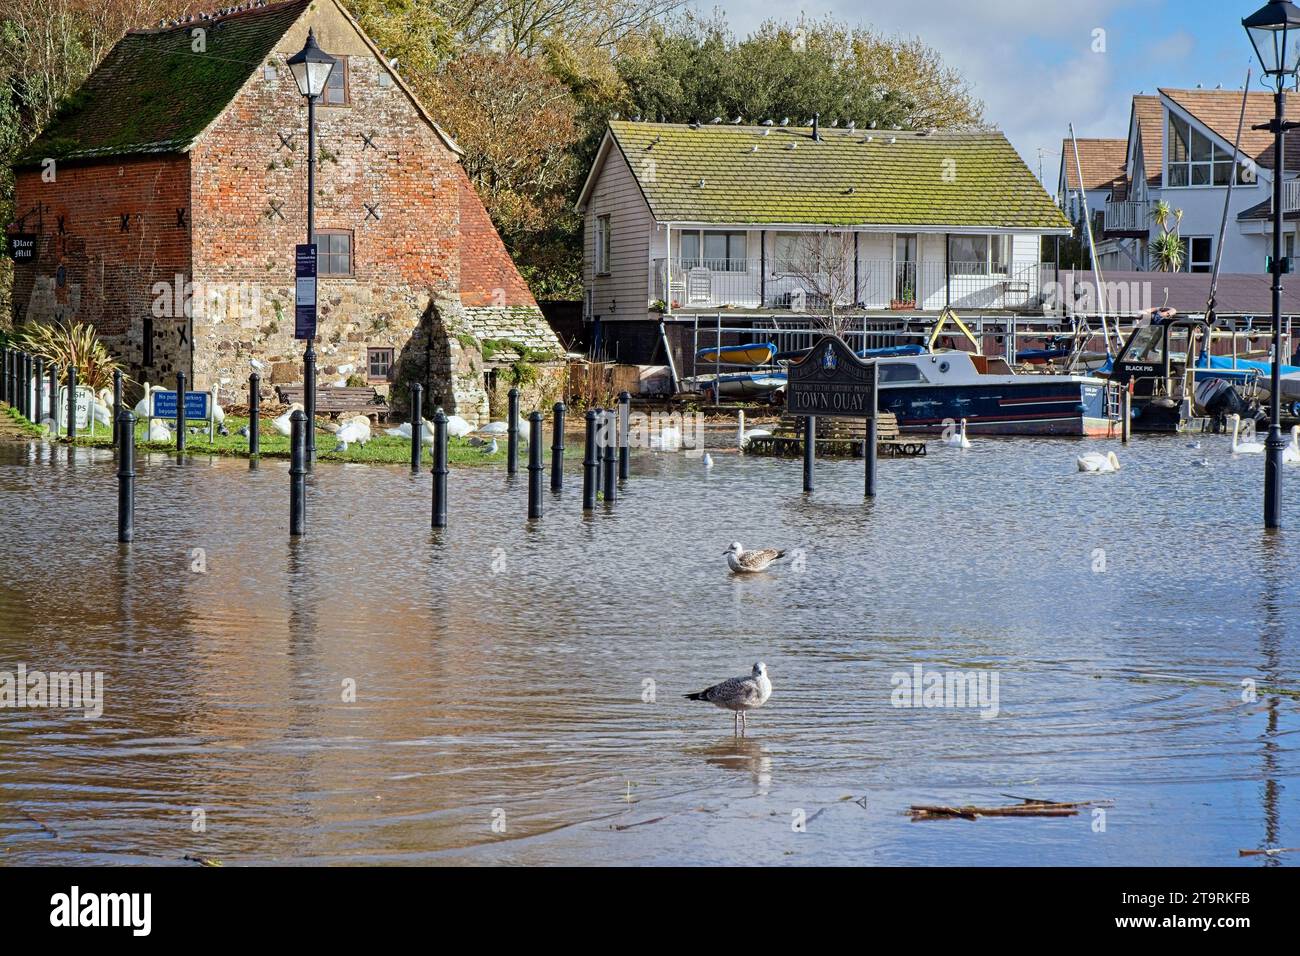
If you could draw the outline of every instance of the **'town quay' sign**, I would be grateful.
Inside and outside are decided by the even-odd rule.
[[[826,335],[798,362],[788,366],[786,410],[790,415],[822,417],[873,418],[876,414],[877,377],[875,364],[858,358],[845,342],[837,336]]]

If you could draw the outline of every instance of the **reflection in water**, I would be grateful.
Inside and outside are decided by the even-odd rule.
[[[187,853],[238,863],[689,862],[705,845],[716,862],[1256,864],[1238,849],[1300,845],[1295,799],[1300,613],[1293,580],[1299,532],[1257,534],[1261,463],[1234,459],[1218,436],[1193,453],[1181,440],[1137,436],[1118,475],[1079,476],[1075,441],[983,441],[965,453],[936,446],[928,459],[883,461],[878,500],[864,503],[860,462],[820,462],[815,495],[802,496],[800,465],[717,451],[711,472],[681,455],[640,456],[616,506],[582,516],[577,472],[541,522],[527,527],[525,485],[489,468],[452,472],[448,529],[431,532],[429,474],[321,463],[310,477],[307,536],[288,541],[288,464],[140,454],[135,543],[121,550],[114,540],[115,486],[112,452],[19,443],[0,448],[0,668],[90,669],[106,674],[105,716],[94,722],[62,710],[0,710],[0,852],[7,863],[173,863]],[[1088,818],[912,827],[901,812],[912,802],[996,802],[1004,792],[1058,799],[1114,799],[1103,833]],[[986,721],[974,709],[893,707],[891,675],[917,666],[947,674],[989,669],[1000,677],[999,717]],[[775,693],[736,739],[727,713],[685,706],[679,695],[761,659],[769,664]],[[807,565],[740,579],[727,574],[721,551],[734,541],[803,551]],[[1288,471],[1286,516],[1300,528],[1300,470]],[[1244,678],[1261,684],[1265,707],[1241,707]],[[807,812],[807,833],[791,833],[793,810]],[[1189,484],[1192,458],[1210,459]]]

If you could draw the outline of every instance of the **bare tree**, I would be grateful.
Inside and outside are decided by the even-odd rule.
[[[778,262],[778,269],[796,279],[801,287],[791,293],[791,310],[806,312],[819,328],[838,336],[846,330],[848,322],[841,309],[855,305],[854,247],[849,233],[826,230],[800,234],[793,242],[793,248],[785,251]]]

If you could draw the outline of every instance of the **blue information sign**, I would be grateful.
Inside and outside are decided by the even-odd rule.
[[[317,322],[317,296],[316,292],[317,272],[317,246],[313,244],[297,244],[295,259],[295,339],[311,339],[315,337]]]
[[[185,394],[185,416],[187,420],[204,420],[210,417],[209,407],[210,393],[206,392],[187,390]],[[175,419],[177,409],[177,391],[155,391],[151,393],[153,403],[151,415],[156,418]]]

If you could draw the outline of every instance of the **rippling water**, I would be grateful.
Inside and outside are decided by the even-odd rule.
[[[864,503],[860,462],[819,462],[817,493],[803,497],[799,464],[717,452],[711,473],[686,456],[642,454],[614,511],[581,517],[578,467],[539,525],[524,521],[526,484],[495,469],[453,470],[449,530],[429,531],[429,479],[393,467],[321,465],[310,479],[308,537],[288,541],[286,464],[147,456],[139,465],[136,543],[116,545],[114,461],[106,451],[19,444],[0,447],[0,669],[102,670],[106,711],[97,721],[63,710],[0,710],[0,863],[175,863],[188,853],[234,863],[481,863],[1296,864],[1295,858],[1238,858],[1237,849],[1300,845],[1300,622],[1300,468],[1287,469],[1286,533],[1260,531],[1261,456],[1231,457],[1225,441],[1136,436],[1116,476],[1085,476],[1071,470],[1082,443],[981,440],[967,453],[935,446],[926,460],[882,460],[878,500]],[[938,672],[981,668],[999,677],[998,710],[893,707],[891,676],[918,666]],[[910,803],[997,804],[1019,797],[1114,800],[1103,817],[909,822]],[[680,697],[764,659],[775,693],[737,741],[729,714]],[[803,550],[805,568],[734,579],[720,554],[730,541]],[[1259,683],[1258,699],[1243,702],[1243,679]],[[190,570],[199,548],[207,571]]]

